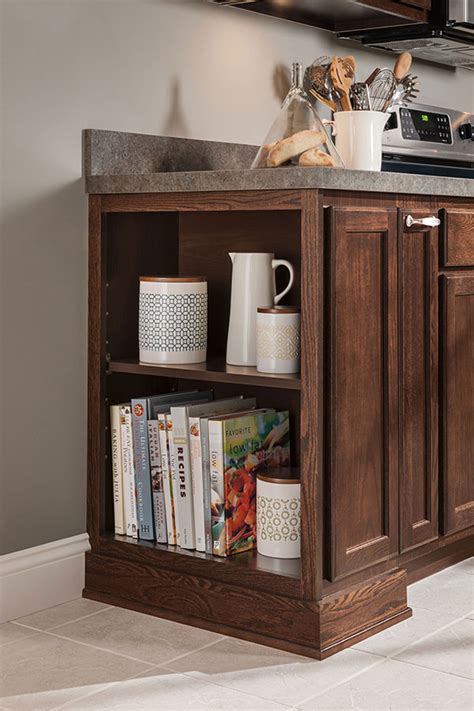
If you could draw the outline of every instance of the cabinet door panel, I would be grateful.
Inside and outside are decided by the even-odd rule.
[[[397,210],[362,210],[346,208],[332,208],[330,214],[329,355],[330,384],[328,425],[330,506],[331,510],[331,575],[332,579],[388,558],[398,550],[397,510],[398,442],[397,377]]]
[[[443,458],[443,532],[448,533],[468,527],[474,523],[474,276],[454,275],[443,277]]]
[[[424,227],[405,228],[405,219],[407,212],[401,211],[399,223],[399,292],[400,314],[400,479],[399,487],[400,509],[400,550],[403,551],[437,538],[438,534],[438,302],[437,267],[438,236],[437,230]],[[416,218],[427,216],[425,212],[409,212]]]
[[[440,210],[443,227],[443,239],[441,259],[444,266],[449,267],[474,266],[474,210],[462,210],[449,208]]]

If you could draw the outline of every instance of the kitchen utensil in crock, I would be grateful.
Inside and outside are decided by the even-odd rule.
[[[331,84],[328,80],[328,70],[331,60],[329,57],[323,56],[315,60],[305,71],[304,84],[306,90],[313,96],[329,107],[332,111],[336,111],[336,103]]]
[[[389,69],[380,69],[369,85],[370,100],[372,105],[372,111],[378,111],[385,112],[391,101],[393,95],[394,95],[397,85],[393,72]]]
[[[396,81],[402,80],[408,73],[411,67],[412,61],[412,55],[408,52],[402,52],[397,58],[394,67],[393,71]]]
[[[364,82],[358,82],[353,84],[350,90],[350,95],[352,106],[354,111],[367,110],[372,110],[371,108],[370,95],[367,84]]]
[[[349,96],[349,91],[354,79],[354,73],[355,65],[352,56],[348,62],[343,58],[335,56],[332,61],[329,70],[329,75],[332,83],[340,98],[341,108],[345,111],[351,111],[352,107]]]

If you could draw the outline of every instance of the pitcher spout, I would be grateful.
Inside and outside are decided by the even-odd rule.
[[[228,253],[230,258],[233,264],[236,254],[235,252],[231,252],[229,253]]]

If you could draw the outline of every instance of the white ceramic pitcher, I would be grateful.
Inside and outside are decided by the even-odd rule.
[[[287,294],[294,282],[294,270],[292,264],[286,260],[275,259],[274,253],[229,253],[233,266],[230,316],[227,345],[227,351],[226,362],[232,365],[255,366],[257,361],[256,354],[256,316],[258,307],[269,307],[276,304]],[[289,270],[290,276],[288,285],[280,294],[276,295],[275,269],[279,266],[285,266]]]

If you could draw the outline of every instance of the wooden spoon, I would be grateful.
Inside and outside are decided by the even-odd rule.
[[[335,89],[339,93],[342,110],[351,112],[352,108],[349,95],[349,91],[354,79],[354,64],[347,62],[342,58],[337,56],[332,59],[329,72],[331,80]]]
[[[412,61],[412,55],[408,52],[402,52],[397,58],[395,63],[393,72],[396,80],[398,82],[405,77],[408,73],[411,67]]]

